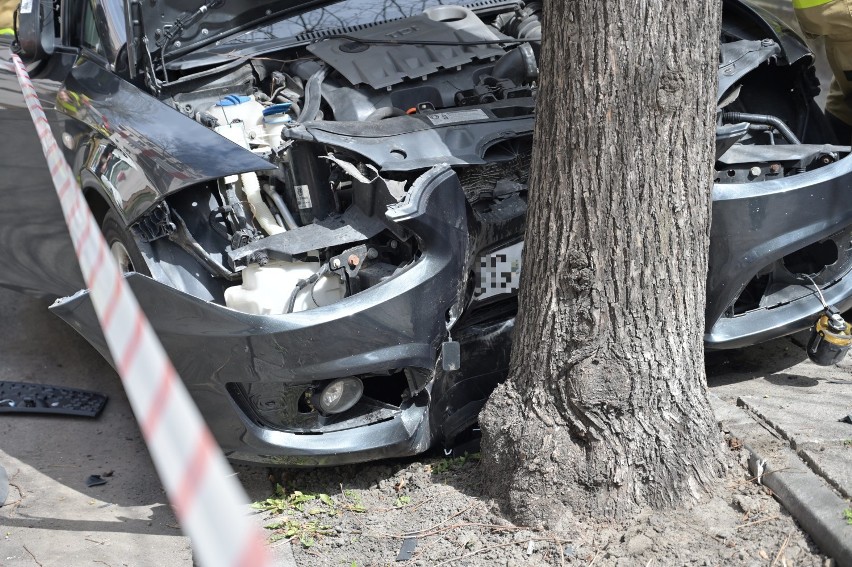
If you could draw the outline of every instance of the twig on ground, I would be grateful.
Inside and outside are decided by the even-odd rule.
[[[381,537],[395,539],[403,539],[411,537],[424,538],[436,535],[456,529],[468,527],[476,527],[488,529],[494,531],[520,531],[524,530],[535,531],[541,531],[537,528],[513,526],[504,526],[496,524],[489,524],[474,522],[462,522],[427,531],[419,531],[407,532],[403,534],[395,534],[383,532],[375,532],[367,531],[366,527],[362,524],[363,529],[360,535],[372,537]]]
[[[541,541],[550,542],[556,544],[566,543],[571,540],[562,540],[554,538],[529,538],[529,539],[484,547],[469,553],[455,557],[441,563],[436,564],[436,567],[440,567],[478,554],[483,553],[497,549],[517,545],[528,544],[531,542]]]
[[[756,476],[750,477],[734,482],[734,486],[739,486],[743,484],[756,482],[755,481],[759,478]],[[769,475],[784,471],[793,470],[792,467],[783,467],[785,468],[776,469],[766,472],[764,472],[761,478]]]
[[[413,511],[416,507],[409,505],[405,505],[397,506],[395,505],[391,507],[372,509],[370,511],[371,514],[382,514],[395,511]],[[419,506],[423,504],[422,500],[415,505]]]
[[[39,567],[43,567],[42,563],[39,562],[34,555],[26,546],[27,545],[23,545],[23,549],[31,556],[33,560]]]
[[[769,517],[742,524],[736,526],[736,529],[747,527],[780,518],[777,514]]]
[[[354,513],[352,517],[360,526],[362,531],[362,535],[367,535],[367,528],[363,522],[358,518],[358,513]],[[349,499],[346,494],[342,483],[339,484],[342,499],[348,504],[349,503]]]
[[[446,518],[440,522],[428,528],[407,534],[405,536],[412,535],[416,535],[421,534],[425,532],[429,532],[437,528],[446,523],[454,518],[459,516],[469,511],[473,508],[479,504],[483,504],[480,502],[473,502],[475,503],[466,508]]]
[[[435,537],[426,543],[422,545],[418,544],[418,545],[411,558],[413,560],[418,559],[420,555],[430,548],[435,544],[440,541],[446,539],[442,536],[437,536],[439,537]]]
[[[781,546],[776,556],[771,565],[773,567],[777,564],[783,553],[792,535],[793,530],[791,529]]]
[[[589,563],[587,567],[592,567],[596,561],[599,555],[601,550],[597,549],[595,550],[595,554],[592,559]]]
[[[420,507],[428,502],[431,502],[434,498],[435,497],[430,497],[422,500],[418,503],[414,505],[413,506],[400,508],[401,509],[405,509],[409,511],[410,512],[412,512],[416,510]]]
[[[404,537],[416,536],[417,537],[428,537],[442,532],[465,527],[478,527],[488,529],[494,531],[540,531],[540,529],[520,526],[504,526],[496,524],[488,524],[476,522],[462,522],[433,530],[429,532],[425,532],[421,531],[417,532],[411,532]]]
[[[25,494],[22,488],[17,484],[9,480],[8,484],[16,489],[21,497],[22,500],[23,498],[24,496],[25,498]]]
[[[478,505],[483,503],[475,501],[472,505],[460,511],[455,513],[436,524],[430,527],[415,531],[397,534],[370,531],[364,523],[356,515],[352,516],[361,528],[361,535],[372,537],[380,537],[398,539],[403,539],[410,537],[425,538],[452,529],[469,526],[486,527],[497,530],[512,530],[529,529],[529,528],[510,526],[502,526],[494,524],[470,523],[466,522],[442,528],[440,527],[447,522],[469,511]],[[346,495],[342,484],[339,485],[343,499],[348,503],[349,499]]]
[[[468,511],[480,503],[476,501],[474,504],[446,518],[437,524],[425,529],[416,531],[408,532],[401,534],[393,534],[381,532],[369,532],[364,524],[360,520],[356,519],[362,529],[361,535],[372,537],[381,537],[397,539],[404,539],[408,537],[413,537],[422,538],[437,534],[444,530],[434,530],[450,520]],[[345,493],[343,498],[346,498]],[[341,491],[343,491],[342,484]]]
[[[21,486],[12,481],[19,475],[21,469],[17,469],[7,480],[8,485],[15,488],[19,494],[19,498],[13,502],[0,503],[0,507],[5,508],[9,511],[15,511],[20,504],[25,499],[26,495]]]
[[[15,483],[9,481],[8,485],[16,489],[20,497],[16,500],[2,504],[2,507],[7,509],[12,510],[16,509],[24,499],[25,495],[21,487]]]

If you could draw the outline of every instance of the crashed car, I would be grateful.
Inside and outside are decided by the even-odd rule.
[[[229,458],[278,465],[335,464],[414,454],[438,444],[453,448],[468,439],[487,396],[506,374],[517,303],[537,86],[541,4],[506,0],[478,0],[443,6],[438,0],[342,0],[334,2],[240,0],[67,0],[26,4],[19,15],[17,48],[31,68],[54,131],[117,260],[180,374]],[[852,161],[847,139],[838,145],[813,99],[819,90],[810,50],[782,23],[735,0],[725,0],[719,73],[717,142],[705,342],[710,348],[735,348],[808,328],[823,310],[816,288],[839,310],[852,306]],[[79,272],[31,125],[12,75],[2,71],[2,112],[4,149],[0,247],[4,252],[3,284],[21,291],[61,297],[50,309],[110,358]]]

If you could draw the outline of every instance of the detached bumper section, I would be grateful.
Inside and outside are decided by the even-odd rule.
[[[708,276],[705,345],[711,348],[738,348],[808,328],[823,309],[809,276],[820,286],[827,301],[842,310],[852,308],[852,155],[829,165],[806,173],[770,181],[714,185],[710,259]]]
[[[427,383],[436,365],[441,343],[445,340],[447,310],[457,301],[467,244],[465,198],[455,173],[447,166],[433,168],[418,179],[401,203],[389,209],[386,216],[416,236],[422,256],[390,279],[332,305],[281,316],[258,316],[234,311],[181,292],[139,274],[127,275],[128,281],[192,395],[226,453],[231,459],[285,465],[337,464],[413,454],[426,449],[431,441],[428,407],[431,385]],[[365,386],[364,398],[343,414],[323,417],[304,405],[304,393],[315,384],[347,376],[361,377]],[[69,323],[109,359],[87,291],[54,303],[51,310]],[[394,380],[401,399],[395,403],[369,396]]]

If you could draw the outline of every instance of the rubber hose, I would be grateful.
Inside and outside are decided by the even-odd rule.
[[[744,122],[768,124],[774,127],[792,144],[801,144],[800,140],[784,122],[775,116],[735,112],[726,112],[722,114],[722,121],[739,122]]]
[[[264,186],[264,191],[273,202],[281,215],[283,219],[284,224],[288,230],[292,230],[298,227],[298,226],[291,212],[282,198],[274,189],[267,185],[268,186]]]
[[[512,81],[516,84],[522,84],[533,80],[538,77],[538,68],[533,49],[529,44],[522,44],[513,50],[508,52],[499,59],[491,72],[492,76],[497,78],[508,79]]]
[[[522,10],[512,13],[502,14],[496,18],[496,27],[505,33],[518,39],[540,42],[541,38],[541,26],[540,15],[542,11],[542,6],[540,2],[529,2]]]
[[[329,71],[329,67],[324,66],[311,75],[305,86],[304,93],[304,107],[298,117],[298,122],[302,122],[314,120],[319,112],[322,98],[321,95],[321,86]]]
[[[256,173],[252,172],[248,172],[240,175],[243,190],[249,203],[255,219],[264,231],[269,235],[279,234],[287,231],[277,223],[272,213],[262,198],[260,186]]]

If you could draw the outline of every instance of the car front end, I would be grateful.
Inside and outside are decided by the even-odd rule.
[[[484,401],[507,372],[517,304],[537,89],[541,4],[493,0],[450,6],[412,0],[379,6],[360,0],[333,2],[165,2],[155,9],[142,2],[99,1],[92,17],[109,40],[103,52],[58,50],[49,73],[65,77],[57,96],[57,134],[112,247],[121,251],[130,283],[176,367],[227,455],[236,460],[291,466],[328,465],[415,454],[437,443],[451,448],[469,439]],[[813,103],[812,56],[801,42],[735,0],[725,2],[719,104],[705,343],[712,348],[735,348],[809,327],[822,310],[816,290],[842,309],[852,304],[852,210],[849,149],[826,137],[823,117]],[[86,291],[58,300],[52,309],[109,358]]]

